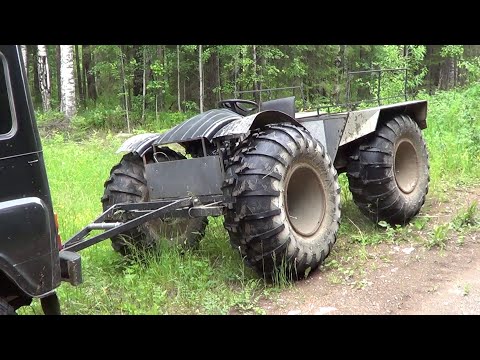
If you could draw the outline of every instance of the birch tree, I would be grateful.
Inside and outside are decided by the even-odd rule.
[[[74,64],[74,60],[73,45],[61,45],[61,66],[60,70],[61,82],[61,110],[65,115],[66,119],[71,119],[76,112],[75,89]]]
[[[56,49],[55,54],[56,68],[56,76],[57,94],[57,98],[60,103],[61,100],[61,96],[62,98],[61,91],[61,82],[60,75],[61,61],[61,57],[60,53],[61,53],[60,45],[56,45],[55,47]]]
[[[253,45],[253,70],[254,84],[254,88],[255,92],[254,95],[255,98],[255,102],[259,103],[260,101],[260,93],[257,91],[259,90],[258,83],[257,78],[258,80],[257,71],[257,49],[256,45]]]
[[[126,116],[127,126],[128,133],[130,133],[130,122],[129,118],[128,101],[128,95],[127,82],[125,74],[124,54],[123,51],[122,46],[120,46],[120,51],[121,71],[121,76],[123,85],[123,89],[125,105]]]
[[[180,84],[180,45],[177,45],[177,103],[178,111],[180,112],[182,111],[181,107],[181,103]]]
[[[39,84],[42,101],[43,110],[48,112],[51,108],[51,104],[50,102],[51,96],[51,91],[50,76],[48,62],[47,53],[47,49],[45,45],[37,45],[38,54],[37,63]]]
[[[203,81],[203,73],[202,49],[202,45],[199,45],[199,78],[200,86],[199,93],[200,109],[201,114],[203,111],[204,100]]]
[[[25,45],[21,45],[21,49],[23,60],[25,70],[25,74],[28,75],[28,59],[27,46]]]
[[[147,58],[146,46],[143,46],[143,70],[142,89],[142,95],[143,99],[142,110],[142,121],[143,123],[145,119],[146,101],[146,69],[147,65],[146,56]]]

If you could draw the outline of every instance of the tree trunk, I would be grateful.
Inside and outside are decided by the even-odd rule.
[[[440,76],[438,84],[438,88],[442,90],[446,90],[450,89],[453,83],[453,78],[454,72],[453,74],[454,67],[453,69],[454,62],[453,64],[453,59],[449,57],[443,59],[443,62],[440,67]]]
[[[451,88],[454,86],[455,82],[455,57],[451,57],[449,63],[449,88]]]
[[[158,45],[157,50],[157,56],[159,60],[162,65],[162,69],[166,68],[165,67],[164,60],[164,50],[163,45]],[[159,107],[161,111],[164,107],[163,102],[163,96],[162,89],[161,87],[158,91],[157,102],[159,105]],[[161,75],[157,75],[158,77],[157,81],[163,80],[161,78]]]
[[[217,84],[217,72],[216,67],[217,62],[216,59],[217,55],[213,47],[209,49],[210,55],[208,59],[202,58],[203,77],[204,99],[204,109],[214,108],[217,101],[217,95],[215,91]],[[206,50],[203,47],[202,50]]]
[[[177,103],[178,111],[181,112],[182,112],[181,103],[180,84],[180,47],[181,46],[177,45]]]
[[[51,104],[50,100],[51,96],[50,77],[48,62],[47,53],[47,49],[45,45],[38,45],[38,68],[39,84],[42,100],[43,110],[48,112],[51,108]]]
[[[75,44],[75,54],[76,68],[77,80],[79,96],[80,101],[83,107],[84,105],[85,107],[85,100],[83,90],[83,82],[81,69],[80,62],[79,46]]]
[[[94,71],[92,71],[92,79],[94,86],[95,95],[95,99],[99,98],[98,97],[99,92],[98,88],[97,73]],[[91,63],[94,65],[92,65],[93,67],[96,63],[95,54],[92,50],[91,55]]]
[[[61,78],[61,91],[62,95],[61,100],[61,111],[65,114],[66,118],[70,120],[74,116],[76,112],[75,84],[74,67],[74,60],[73,45],[60,45],[61,49],[61,66],[60,70]]]
[[[257,49],[256,45],[252,45],[253,47],[253,75],[254,85],[253,90],[255,91],[254,94],[254,98],[256,103],[259,103],[260,101],[258,89],[257,74]]]
[[[238,53],[236,53],[234,59],[234,96],[235,98],[238,97],[238,93],[237,95],[238,89],[237,83],[238,77]]]
[[[83,45],[82,49],[83,51],[82,58],[83,61],[84,75],[86,79],[86,88],[85,92],[89,98],[95,102],[97,99],[97,94],[95,82],[95,79],[92,68],[93,67],[92,62],[92,57],[90,45]]]
[[[143,53],[143,74],[142,93],[143,98],[142,115],[142,123],[143,123],[145,119],[146,99],[146,46],[144,46]]]
[[[134,45],[133,48],[133,57],[135,60],[136,65],[135,63],[133,82],[133,95],[134,97],[138,96],[142,94],[143,74],[141,63],[142,65],[144,61],[143,58],[143,53],[142,49],[140,45]]]
[[[21,45],[21,49],[23,61],[25,72],[26,77],[28,73],[28,54],[26,45]]]
[[[221,101],[222,99],[221,81],[220,66],[220,55],[217,50],[216,58],[217,76],[218,95],[218,101]]]
[[[60,45],[56,45],[55,47],[56,49],[55,53],[56,57],[56,80],[57,92],[57,96],[58,104],[60,104],[62,95],[61,90],[61,77],[60,73],[61,65],[61,52]]]
[[[163,69],[167,69],[169,68],[168,66],[167,47],[164,45],[162,45],[162,63]],[[163,83],[165,87],[165,84],[169,84],[169,80],[168,73],[166,70],[164,70],[163,75]],[[164,109],[166,106],[166,96],[164,96],[163,99],[163,103]],[[169,109],[173,106],[173,102],[172,104],[169,108]]]
[[[41,103],[40,84],[38,68],[38,49],[37,45],[32,45],[27,47],[31,50],[27,53],[30,54],[30,62],[32,65],[33,72],[32,93],[33,100],[35,104],[35,105],[39,105]]]
[[[369,89],[367,86],[363,86],[359,85],[354,91],[355,92],[354,96],[353,101],[359,101],[368,100],[371,98]],[[366,67],[367,65],[366,64],[368,60],[368,53],[366,49],[362,46],[360,46],[359,49],[359,61],[362,67]],[[376,98],[376,93],[375,96]]]
[[[124,101],[126,114],[127,128],[129,134],[130,132],[130,123],[129,119],[128,100],[127,83],[125,75],[124,60],[124,55],[123,51],[122,46],[120,46],[120,50],[121,70],[121,74],[123,86],[124,94]]]
[[[85,68],[86,58],[86,47],[89,45],[82,45],[82,55],[81,59],[82,65],[81,69],[82,71],[82,85],[83,93],[84,105],[86,108],[88,96],[87,88],[88,90],[87,81],[87,73]]]
[[[457,56],[456,55],[453,60],[453,69],[454,87],[458,86],[457,85],[458,75]]]
[[[203,111],[204,94],[203,87],[203,72],[202,49],[202,45],[200,45],[198,46],[199,52],[199,80],[200,86],[199,93],[199,97],[200,113],[204,112]]]

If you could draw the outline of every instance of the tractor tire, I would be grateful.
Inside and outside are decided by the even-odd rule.
[[[137,227],[111,238],[113,249],[124,256],[130,255],[134,249],[143,251],[154,248],[160,238],[165,237],[175,244],[180,244],[187,248],[196,248],[203,237],[209,220],[205,218],[181,219],[167,219],[163,220],[157,219],[144,223]],[[130,153],[125,155],[119,163],[112,168],[109,179],[105,183],[104,195],[101,199],[104,211],[115,204],[124,202],[131,203],[146,202],[150,200],[145,175],[145,167],[142,158]],[[178,160],[185,159],[182,155],[168,148],[163,148],[162,152],[168,155],[168,160]],[[125,213],[111,217],[109,221],[124,221],[128,220]]]
[[[335,242],[340,220],[340,189],[336,171],[331,160],[322,145],[315,140],[305,129],[288,124],[277,124],[256,130],[235,148],[227,166],[223,189],[227,208],[224,225],[229,233],[232,246],[239,251],[245,262],[267,281],[278,279],[284,274],[288,280],[302,278],[321,264],[329,254]]]
[[[7,303],[4,299],[0,298],[0,315],[17,315],[17,314],[14,308]]]
[[[369,140],[358,147],[350,157],[347,172],[350,190],[354,201],[361,211],[364,214],[376,223],[384,221],[392,225],[404,225],[417,215],[425,201],[429,183],[429,162],[427,149],[419,126],[408,115],[394,115],[380,126]]]

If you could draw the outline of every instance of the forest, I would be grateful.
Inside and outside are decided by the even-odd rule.
[[[298,314],[321,313],[326,309],[336,314],[440,313],[432,304],[440,306],[446,313],[459,313],[471,298],[477,314],[480,284],[464,275],[478,278],[480,242],[480,187],[480,45],[22,45],[24,63],[40,132],[54,208],[58,216],[61,239],[68,239],[102,213],[102,199],[110,175],[123,156],[115,152],[131,133],[161,132],[202,111],[215,108],[219,100],[237,97],[257,101],[295,95],[297,110],[314,110],[328,104],[334,111],[348,102],[362,108],[403,101],[406,92],[408,99],[426,100],[428,104],[427,128],[422,130],[428,154],[430,176],[425,205],[408,226],[392,226],[384,222],[374,223],[362,214],[354,201],[346,173],[338,176],[342,217],[335,246],[326,261],[297,287],[285,277],[279,277],[270,283],[255,274],[231,244],[222,217],[211,218],[204,237],[195,250],[185,250],[161,240],[154,252],[134,254],[133,262],[113,251],[109,240],[81,251],[84,283],[79,286],[63,285],[58,289],[64,314]],[[365,73],[350,79],[349,72],[379,69],[400,69],[383,73]],[[24,314],[41,314],[39,301],[35,300],[32,305],[20,311]],[[448,307],[441,293],[458,297]]]
[[[299,109],[314,109],[319,105],[345,103],[347,74],[354,70],[406,68],[408,81],[404,84],[404,72],[398,71],[382,79],[382,98],[393,101],[392,95],[400,95],[406,90],[409,98],[415,97],[421,90],[431,95],[440,90],[445,90],[474,83],[480,77],[480,46],[476,45],[21,45],[34,105],[39,113],[39,120],[64,119],[81,128],[100,128],[130,131],[136,127],[146,127],[154,122],[158,128],[166,128],[183,119],[178,113],[191,113],[213,108],[219,100],[236,97],[249,98],[258,102],[275,97],[296,95]],[[352,98],[362,100],[376,97],[376,76],[354,78],[355,89]],[[271,88],[283,88],[284,90],[273,92],[254,91]]]

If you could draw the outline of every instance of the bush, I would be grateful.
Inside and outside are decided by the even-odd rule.
[[[126,128],[126,124],[124,112],[118,105],[116,108],[106,108],[104,105],[100,104],[93,109],[84,111],[76,115],[72,120],[72,125],[76,128],[83,130],[101,129],[104,130],[110,129],[115,130],[119,130]]]
[[[480,94],[480,83],[466,89],[459,89],[439,92],[432,97],[421,92],[418,97],[428,101],[427,128],[424,132],[430,156],[431,173],[433,188],[437,187],[444,188],[449,184],[459,185],[477,181],[480,177],[480,105],[478,101]]]
[[[62,112],[56,111],[47,111],[49,112],[37,111],[35,115],[38,124],[47,124],[51,122],[59,122],[65,120],[64,114]]]

